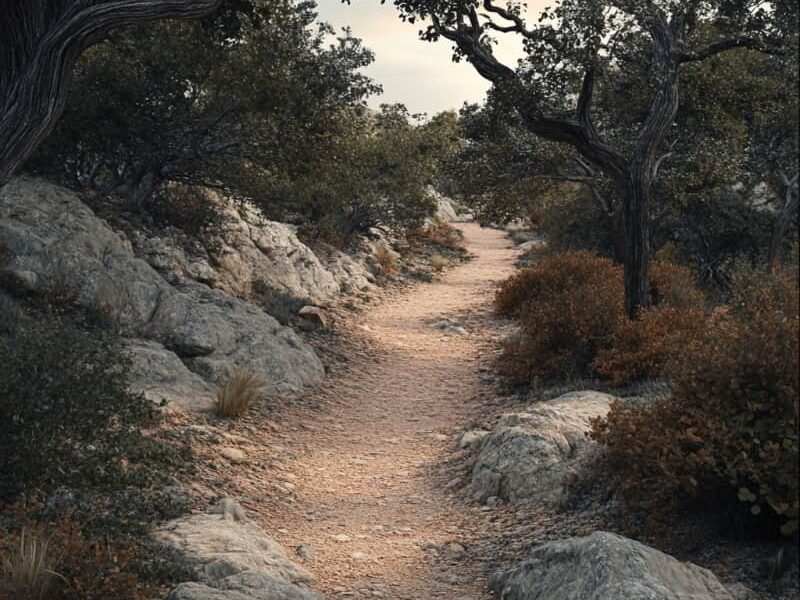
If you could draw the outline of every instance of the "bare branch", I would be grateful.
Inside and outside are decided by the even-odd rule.
[[[483,8],[489,12],[498,15],[504,19],[513,23],[513,25],[502,26],[495,23],[490,20],[487,25],[494,30],[504,32],[517,32],[528,38],[534,37],[534,32],[526,28],[524,20],[516,13],[498,6],[492,4],[492,0],[483,0]]]
[[[72,68],[84,49],[98,41],[112,29],[129,24],[165,18],[195,18],[208,13],[219,5],[220,0],[118,0],[106,2],[74,2],[65,4],[11,0],[4,3],[0,28],[0,44],[0,156],[0,186],[31,155],[55,124],[64,107]]]
[[[685,50],[680,54],[679,59],[680,63],[703,61],[717,54],[736,48],[746,48],[768,54],[783,54],[782,50],[768,45],[762,40],[747,36],[734,36],[712,43],[702,48],[693,50]]]

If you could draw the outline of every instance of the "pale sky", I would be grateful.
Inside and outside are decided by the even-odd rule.
[[[489,86],[467,62],[453,63],[450,43],[446,39],[433,43],[420,41],[417,34],[421,25],[402,22],[390,0],[384,5],[378,0],[351,0],[350,6],[338,0],[317,0],[320,19],[328,22],[338,30],[347,25],[351,26],[354,35],[360,38],[375,54],[375,62],[364,71],[383,87],[385,93],[370,100],[372,107],[383,103],[402,102],[413,112],[425,112],[431,115],[442,110],[460,108],[464,101],[481,102]],[[508,64],[514,66],[522,51],[517,36],[507,34],[502,36],[506,40],[497,47],[496,54]],[[552,4],[551,0],[530,0],[528,15],[537,14],[545,6]]]

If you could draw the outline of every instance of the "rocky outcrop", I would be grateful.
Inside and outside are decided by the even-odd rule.
[[[200,411],[210,409],[214,404],[216,393],[215,387],[195,373],[189,370],[174,352],[169,351],[157,342],[139,339],[127,341],[128,354],[131,358],[131,368],[129,372],[129,379],[133,388],[155,403],[167,402],[167,408],[185,411]]]
[[[586,537],[572,538],[548,543],[535,549],[528,558],[517,566],[494,577],[491,586],[497,597],[501,600],[731,600],[732,596],[710,571],[690,563],[681,562],[670,556],[640,543],[612,533],[596,532]]]
[[[265,378],[267,394],[282,396],[299,394],[305,386],[322,380],[323,368],[313,351],[290,329],[282,326],[265,312],[238,299],[198,283],[171,285],[145,261],[137,258],[128,239],[110,228],[72,193],[55,185],[20,177],[0,189],[0,237],[9,248],[11,256],[7,270],[27,291],[66,297],[114,322],[129,342],[134,365],[132,370],[134,385],[155,400],[163,398],[192,409],[209,404],[211,387],[225,377],[233,365],[247,365]]]
[[[472,474],[472,489],[476,499],[482,502],[493,496],[513,502],[532,500],[556,503],[563,498],[565,477],[577,471],[590,454],[595,444],[586,437],[591,419],[604,416],[608,411],[614,396],[592,391],[570,393],[546,402],[539,403],[526,412],[503,415],[490,435],[483,440]]]
[[[360,255],[358,260],[337,249],[327,246],[316,249],[317,256],[324,266],[332,275],[334,279],[339,285],[340,293],[345,295],[354,293],[371,288],[375,281],[373,273],[366,267],[367,257]]]
[[[196,581],[180,584],[167,595],[167,600],[322,600],[322,596],[307,588],[315,580],[310,573],[290,560],[279,545],[265,534],[258,526],[246,519],[243,509],[236,503],[226,498],[207,513],[185,516],[168,523],[154,534],[157,540],[178,551],[195,574]]]
[[[446,223],[465,222],[470,221],[474,218],[471,213],[463,212],[455,201],[440,193],[432,187],[428,187],[427,192],[434,200],[436,205],[436,210],[433,218]]]
[[[240,298],[247,299],[257,296],[260,290],[268,289],[296,299],[301,304],[327,304],[340,293],[369,286],[369,275],[365,268],[343,253],[337,253],[331,265],[324,265],[313,251],[299,240],[294,226],[265,219],[255,207],[245,202],[235,202],[205,189],[206,200],[214,205],[221,216],[221,222],[205,234],[208,238],[207,244],[202,245],[181,235],[169,236],[148,236],[140,232],[132,237],[136,253],[163,275],[200,282]]]

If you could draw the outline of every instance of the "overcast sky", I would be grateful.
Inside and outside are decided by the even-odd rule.
[[[369,104],[376,106],[383,102],[402,102],[413,112],[433,113],[448,109],[459,109],[464,102],[480,102],[489,86],[468,63],[453,63],[450,43],[444,40],[434,43],[424,42],[418,39],[419,23],[413,25],[400,21],[390,0],[382,5],[379,0],[352,0],[349,6],[338,0],[317,0],[320,17],[338,29],[350,25],[354,35],[364,40],[365,45],[374,51],[377,60],[365,72],[384,88],[384,95],[372,99]],[[509,64],[514,65],[522,50],[515,36],[506,34],[507,41],[498,46],[497,55]],[[547,0],[530,0],[529,15],[552,3]]]

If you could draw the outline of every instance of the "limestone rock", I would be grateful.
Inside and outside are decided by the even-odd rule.
[[[211,585],[193,582],[180,584],[167,595],[166,600],[324,600],[323,596],[302,586],[296,585],[266,574],[260,574],[248,572],[242,572],[225,578]]]
[[[135,256],[127,238],[111,229],[105,221],[99,218],[70,191],[39,180],[22,177],[10,182],[0,190],[0,235],[11,251],[10,270],[35,274],[23,280],[35,292],[68,294],[85,307],[111,316],[127,338],[145,342],[131,342],[133,359],[142,361],[133,367],[134,383],[150,397],[172,399],[176,405],[192,408],[207,404],[209,387],[221,380],[233,365],[245,365],[259,372],[266,381],[268,395],[282,396],[299,394],[306,385],[320,382],[324,373],[322,365],[313,351],[290,329],[284,327],[264,312],[238,299],[198,283],[172,286],[148,264]],[[185,369],[199,375],[204,383],[188,374]]]
[[[511,569],[496,575],[491,585],[499,600],[734,600],[730,594],[711,572],[694,564],[682,562],[657,550],[616,534],[604,532],[596,532],[586,537],[571,538],[548,543],[533,550],[530,557]]]
[[[168,408],[189,411],[209,410],[214,406],[216,392],[215,388],[195,373],[189,370],[176,354],[166,349],[158,342],[134,339],[127,342],[126,347],[128,354],[131,358],[131,368],[129,372],[131,387],[141,392],[150,400],[156,403],[166,400]]]
[[[198,579],[218,588],[217,582],[237,573],[248,572],[267,575],[294,584],[311,584],[314,577],[306,570],[289,559],[279,544],[269,537],[255,524],[246,520],[229,518],[229,511],[222,514],[207,513],[184,516],[169,522],[154,534],[156,538],[182,552],[192,564],[197,564]]]
[[[434,215],[434,219],[447,223],[453,223],[470,221],[474,218],[472,214],[463,210],[455,201],[448,197],[443,195],[430,185],[427,189],[428,195],[433,199],[436,205],[436,209]]]
[[[608,411],[614,396],[592,391],[570,393],[549,401],[537,404],[527,412],[503,415],[490,435],[484,440],[472,473],[472,489],[476,499],[483,502],[493,495],[512,502],[527,500],[558,502],[562,499],[564,477],[578,469],[591,453],[595,444],[584,435],[590,430],[590,419],[604,416]]]
[[[274,289],[300,300],[315,303],[325,303],[340,292],[339,286],[332,274],[326,270],[314,253],[297,238],[295,226],[266,220],[257,208],[247,202],[236,202],[221,195],[215,191],[206,189],[199,192],[205,194],[205,200],[214,205],[222,217],[221,222],[207,233],[214,249],[211,254],[203,247],[180,237],[149,237],[141,235],[134,237],[136,252],[161,273],[201,282],[240,298],[248,298],[256,284]]]
[[[481,442],[489,435],[489,432],[481,429],[465,431],[459,441],[459,447],[462,449],[474,449],[480,446]]]

